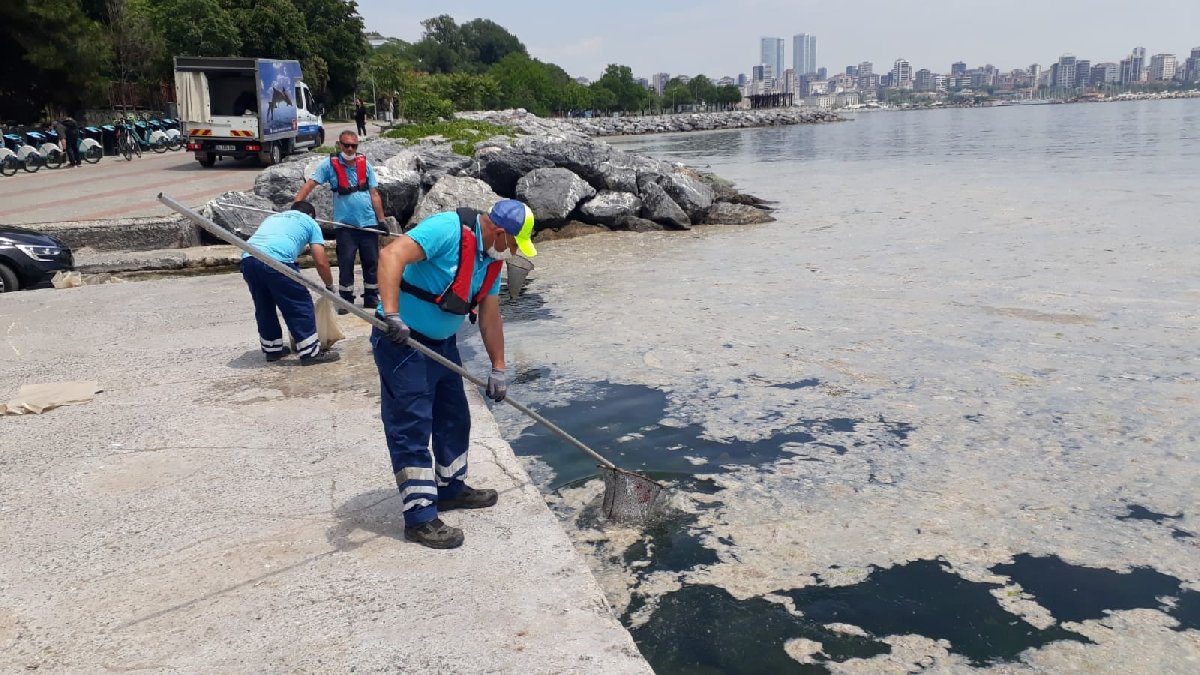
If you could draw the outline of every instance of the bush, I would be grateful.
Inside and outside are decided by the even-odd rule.
[[[473,155],[474,143],[496,136],[513,136],[513,132],[510,128],[485,122],[453,118],[440,121],[401,125],[393,128],[384,133],[384,137],[404,139],[411,142],[432,136],[441,136],[450,143],[454,152],[467,156]]]

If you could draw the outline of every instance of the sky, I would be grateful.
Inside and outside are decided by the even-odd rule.
[[[533,57],[558,64],[574,76],[596,79],[608,63],[628,64],[639,78],[661,72],[723,76],[749,72],[759,59],[759,39],[764,36],[785,37],[788,68],[792,58],[791,36],[800,32],[818,36],[818,62],[832,73],[866,60],[875,64],[875,72],[885,72],[897,58],[906,58],[917,69],[947,72],[954,61],[965,60],[970,68],[990,63],[1004,70],[1051,63],[1066,52],[1094,63],[1121,60],[1135,45],[1147,48],[1147,54],[1174,53],[1181,63],[1200,42],[1200,0],[1160,0],[1148,3],[1108,0],[855,0],[851,4],[827,0],[731,0],[724,2],[665,0],[590,0],[570,2],[535,2],[527,0],[415,2],[411,0],[358,0],[368,30],[411,41],[421,38],[420,20],[445,12],[461,23],[477,18],[492,19],[522,40]]]

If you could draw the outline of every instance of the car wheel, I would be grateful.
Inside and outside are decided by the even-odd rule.
[[[14,271],[4,264],[0,264],[0,293],[16,291],[20,288],[18,279]]]
[[[202,158],[198,158],[199,163],[206,168],[210,168],[214,166],[216,162],[216,156],[207,155]]]

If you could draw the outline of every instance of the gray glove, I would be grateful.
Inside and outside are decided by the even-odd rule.
[[[398,344],[405,344],[411,333],[410,329],[401,319],[399,313],[393,314],[384,314],[383,321],[388,325],[384,331],[387,338],[391,341]]]
[[[496,402],[502,402],[506,396],[507,392],[506,372],[502,369],[493,368],[489,376],[486,389],[486,395]]]

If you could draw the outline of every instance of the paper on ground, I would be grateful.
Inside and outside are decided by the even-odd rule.
[[[15,397],[6,404],[0,404],[0,414],[8,415],[39,414],[57,407],[91,401],[100,390],[96,381],[72,382],[23,385]]]

